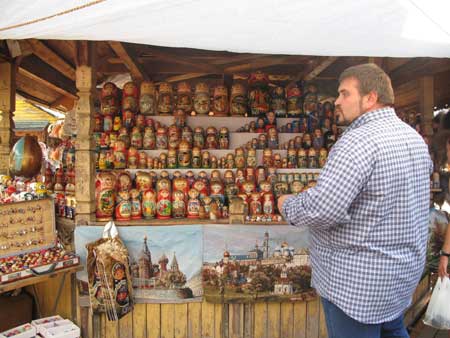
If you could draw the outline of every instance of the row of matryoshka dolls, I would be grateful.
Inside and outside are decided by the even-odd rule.
[[[210,88],[206,83],[202,82],[196,84],[193,92],[190,84],[184,81],[177,84],[175,94],[170,83],[164,82],[160,84],[158,90],[152,82],[145,81],[141,83],[140,88],[133,82],[129,82],[124,85],[122,92],[111,82],[105,83],[101,92],[101,111],[103,115],[115,115],[121,110],[135,113],[139,112],[145,115],[168,115],[177,110],[181,110],[190,115],[192,114],[222,116],[234,115],[239,116],[258,116],[263,115],[269,111],[273,111],[279,117],[295,117],[317,111],[321,108],[319,104],[317,87],[310,83],[304,92],[296,85],[288,88],[277,86],[272,89],[268,86],[268,79],[265,74],[257,72],[250,77],[248,88],[242,83],[236,83],[232,85],[229,96],[228,88],[223,85],[214,86],[212,98],[210,96]]]
[[[266,175],[264,168],[258,168],[256,177],[254,171],[237,170],[236,177],[232,171],[225,171],[223,181],[219,171],[211,172],[211,179],[207,178],[206,172],[200,173],[196,179],[192,172],[184,177],[178,172],[171,180],[167,172],[162,172],[158,180],[155,173],[138,172],[134,183],[129,174],[124,172],[114,174],[110,172],[98,173],[96,181],[96,218],[103,222],[112,218],[123,221],[143,218],[150,219],[155,217],[161,219],[172,218],[199,218],[199,207],[204,206],[207,215],[211,206],[215,211],[215,216],[227,218],[229,201],[235,197],[240,197],[249,204],[249,199],[256,201],[271,200],[272,204],[271,214],[276,213],[275,199],[282,194],[291,193],[300,193],[304,189],[313,185],[318,174],[277,174],[272,171]]]

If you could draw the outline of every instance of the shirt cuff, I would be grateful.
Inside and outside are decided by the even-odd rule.
[[[287,222],[291,225],[295,226],[295,224],[294,224],[289,220],[288,215],[288,207],[290,207],[290,203],[292,203],[295,199],[298,196],[291,196],[285,200],[282,206],[282,210],[281,211],[282,215],[286,222]]]

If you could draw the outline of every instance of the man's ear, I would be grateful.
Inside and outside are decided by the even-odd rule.
[[[378,93],[374,91],[370,91],[366,96],[367,109],[368,107],[369,109],[376,105],[378,102]]]

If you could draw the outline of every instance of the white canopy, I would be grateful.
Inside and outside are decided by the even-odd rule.
[[[450,0],[373,0],[369,1],[347,0],[183,0],[63,0],[0,0],[0,39],[23,39],[27,38],[81,40],[113,40],[171,47],[183,47],[240,52],[312,55],[417,57],[450,57]]]

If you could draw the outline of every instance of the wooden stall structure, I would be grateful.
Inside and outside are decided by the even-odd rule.
[[[95,223],[94,187],[95,165],[94,142],[92,135],[97,87],[114,76],[128,75],[138,83],[149,78],[156,84],[164,81],[174,84],[181,81],[204,81],[211,85],[220,83],[230,87],[234,79],[247,79],[251,72],[261,70],[268,74],[271,82],[284,86],[302,80],[315,82],[326,97],[333,98],[336,94],[338,76],[348,66],[369,62],[375,62],[391,76],[396,96],[396,110],[414,110],[423,114],[425,133],[430,136],[433,108],[450,101],[450,59],[432,58],[329,57],[253,54],[242,54],[180,48],[170,48],[109,41],[90,42],[86,41],[43,40],[30,40],[0,41],[0,109],[2,116],[0,120],[0,173],[6,172],[13,130],[12,117],[15,110],[14,93],[18,93],[31,102],[65,111],[75,109],[78,125],[76,157],[76,186],[77,214],[75,223],[65,219],[57,219],[57,226],[65,235],[66,241],[70,242],[74,226],[88,226]],[[66,279],[57,311],[63,316],[71,318],[72,310],[76,309],[77,317],[72,319],[82,326],[84,337],[286,337],[326,337],[326,329],[321,305],[318,299],[302,302],[284,303],[228,304],[195,303],[177,304],[137,304],[133,313],[116,322],[109,322],[102,316],[90,314],[88,305],[82,300],[71,296],[76,284]],[[50,315],[52,310],[50,305],[58,278],[37,286],[43,315]],[[424,277],[414,298],[415,304],[423,303],[428,291],[428,277]],[[415,320],[420,310],[414,309],[406,315],[407,325]]]

